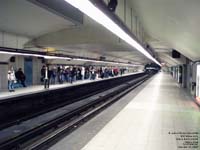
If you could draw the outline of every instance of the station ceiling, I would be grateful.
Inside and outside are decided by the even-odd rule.
[[[17,34],[27,36],[31,38],[35,38],[41,35],[51,32],[55,31],[74,25],[73,23],[59,16],[33,4],[26,0],[1,0],[0,3],[0,29],[1,31],[5,31]]]
[[[0,30],[17,34],[29,37],[31,40],[25,44],[25,48],[34,47],[40,48],[51,47],[55,48],[57,53],[62,53],[77,56],[93,58],[98,58],[102,56],[106,57],[106,59],[124,62],[130,62],[138,64],[144,64],[150,62],[147,58],[114,35],[84,15],[84,22],[79,24],[76,22],[59,15],[53,11],[32,3],[33,0],[22,0],[18,1],[8,0],[1,0],[0,11]],[[192,60],[199,60],[200,56],[200,52],[198,50],[200,31],[197,29],[200,22],[199,13],[200,1],[196,0],[186,1],[188,0],[129,0],[137,14],[147,34],[146,35],[145,40],[155,49],[156,55],[162,62],[164,62],[170,66],[183,63],[183,61],[171,58],[171,50],[175,49],[187,57]]]
[[[148,41],[154,48],[158,52],[169,52],[172,48],[177,50],[184,55],[190,59],[194,61],[200,59],[200,49],[199,51],[200,33],[199,27],[200,21],[200,1],[198,0],[130,0],[142,23],[146,31],[149,35]]]

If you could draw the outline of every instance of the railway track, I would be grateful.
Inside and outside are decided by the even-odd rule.
[[[81,124],[116,101],[124,95],[142,83],[151,76],[146,75],[137,78],[106,90],[96,93],[92,96],[87,97],[83,99],[61,107],[27,120],[23,121],[19,124],[14,125],[4,129],[0,131],[0,149],[5,150],[38,150],[45,149],[47,148],[65,135],[70,132],[76,128]]]
[[[75,86],[65,87],[53,90],[46,90],[41,92],[35,93],[31,93],[17,97],[13,97],[5,99],[0,99],[0,111],[1,109],[0,118],[0,130],[6,128],[15,124],[20,124],[21,122],[26,120],[40,115],[66,105],[79,101],[83,99],[107,90],[111,88],[115,87],[121,84],[145,75],[147,74],[143,72],[140,73],[132,74],[115,78],[111,78],[88,83],[84,84],[77,85]]]

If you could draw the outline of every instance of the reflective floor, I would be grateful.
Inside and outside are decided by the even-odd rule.
[[[199,150],[200,124],[200,116],[199,107],[193,102],[191,97],[185,93],[183,89],[179,88],[177,84],[169,74],[159,73],[129,102],[121,111],[98,132],[96,134],[90,141],[79,149],[86,150]],[[51,150],[59,150],[64,149],[68,150],[69,147],[76,147],[76,145],[72,142],[75,145],[68,145],[66,139],[63,140],[52,147]],[[81,139],[83,135],[76,135]],[[102,122],[97,122],[100,124]],[[112,107],[108,109],[112,109]]]

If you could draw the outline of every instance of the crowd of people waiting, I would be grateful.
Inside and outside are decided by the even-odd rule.
[[[72,83],[78,80],[86,80],[86,79],[90,80],[94,80],[97,78],[106,78],[113,77],[115,76],[124,74],[126,69],[125,68],[111,67],[103,67],[91,66],[87,67],[81,66],[55,66],[43,65],[41,69],[41,77],[40,79],[42,84],[44,84],[44,88],[49,88],[50,83],[51,84],[61,84],[65,82],[73,84]],[[8,71],[7,80],[8,78],[8,89],[10,92],[14,92],[15,86],[17,84],[23,86],[21,87],[26,87],[25,81],[26,77],[22,70],[22,68],[20,68],[16,71],[15,72],[12,66]]]
[[[22,70],[22,68],[20,68],[15,72],[12,66],[9,71],[8,69],[7,80],[8,78],[8,89],[10,92],[14,92],[15,91],[14,89],[14,85],[15,83],[20,84],[24,87],[26,87],[25,81],[26,79],[26,77]]]
[[[116,76],[120,74],[123,75],[126,69],[125,68],[109,67],[100,67],[92,66],[88,67],[80,66],[46,66],[44,65],[41,69],[41,82],[44,83],[45,88],[49,88],[49,84],[57,84],[57,83],[61,84],[65,82],[72,83],[78,80],[86,80],[84,79],[94,80],[97,78],[105,78],[112,77]]]

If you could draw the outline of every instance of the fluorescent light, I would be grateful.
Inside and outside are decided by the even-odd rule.
[[[69,60],[73,58],[66,57],[54,56],[47,55],[42,56],[46,59],[60,59]]]
[[[0,54],[14,55],[23,56],[31,56],[38,57],[42,57],[46,59],[57,59],[68,60],[72,59],[78,61],[85,61],[99,63],[103,63],[112,64],[119,65],[134,66],[142,66],[140,65],[130,64],[118,62],[104,61],[90,59],[78,58],[72,58],[60,56],[43,55],[39,54],[32,54],[26,53],[14,52],[4,51],[0,51]]]
[[[14,52],[4,51],[0,51],[0,54],[17,55],[22,56],[31,56],[38,57],[42,57],[46,59],[63,59],[68,60],[72,58],[64,57],[54,56],[46,55],[36,54],[32,54],[27,52],[27,53]]]
[[[107,16],[100,10],[96,7],[88,0],[64,0],[73,6],[77,8],[85,14],[97,22],[102,25],[110,31],[122,39],[129,44],[135,48],[147,57],[156,63],[161,66],[161,64],[146,51],[139,43],[130,36],[122,29],[111,19]]]
[[[43,55],[35,54],[22,53],[16,52],[0,51],[0,54],[5,54],[12,55],[16,55],[29,56],[42,57],[43,57]]]

